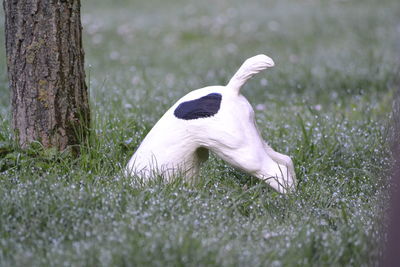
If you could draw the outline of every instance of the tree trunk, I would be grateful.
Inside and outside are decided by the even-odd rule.
[[[82,40],[80,14],[80,0],[4,0],[7,66],[8,66],[9,85],[12,92],[12,121],[19,144],[24,148],[33,141],[38,141],[46,147],[55,147],[63,151],[67,146],[78,144],[86,135],[89,129],[90,117],[87,87],[85,83],[84,62],[84,52],[82,46]]]

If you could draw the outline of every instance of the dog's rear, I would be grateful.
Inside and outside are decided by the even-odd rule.
[[[182,174],[187,178],[192,179],[197,175],[201,159],[198,154],[199,149],[206,152],[209,150],[232,165],[264,181],[279,192],[286,193],[295,188],[295,177],[293,165],[291,159],[287,156],[274,151],[262,138],[256,126],[253,108],[244,96],[240,94],[241,87],[254,75],[267,68],[275,66],[273,60],[265,55],[258,55],[246,60],[234,75],[226,86],[212,86],[195,90],[178,100],[164,115],[157,123],[145,138],[142,143],[129,162],[127,168],[127,174],[136,174],[144,178],[149,178],[154,175],[160,175],[170,178],[176,174]]]

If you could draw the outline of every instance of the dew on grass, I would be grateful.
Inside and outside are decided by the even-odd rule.
[[[103,43],[104,39],[103,35],[101,34],[94,34],[91,40],[94,45],[101,45],[99,44]]]
[[[175,84],[175,79],[176,81],[175,75],[172,73],[168,73],[165,77],[165,84],[168,88],[172,88]]]
[[[117,29],[117,33],[122,36],[124,36],[130,34],[133,30],[133,25],[131,24],[123,24],[119,25]]]
[[[268,80],[266,78],[262,78],[260,81],[260,85],[264,87],[268,86]]]
[[[268,27],[271,31],[276,32],[279,30],[280,26],[279,22],[273,20],[268,22]]]

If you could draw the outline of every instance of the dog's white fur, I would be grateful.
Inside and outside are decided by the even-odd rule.
[[[126,168],[127,175],[137,175],[146,180],[157,175],[170,179],[178,174],[192,179],[198,174],[200,163],[208,158],[208,149],[230,164],[264,181],[279,192],[286,193],[295,189],[295,174],[292,160],[287,156],[274,151],[262,138],[256,126],[253,108],[244,96],[240,94],[240,89],[252,76],[265,69],[274,66],[273,60],[265,55],[258,55],[246,60],[226,86],[211,86],[195,90],[189,93],[176,102],[162,117],[150,131],[130,160]],[[218,112],[210,117],[187,120],[177,118],[174,114],[175,110],[181,103],[203,97],[212,93],[217,93],[223,96]]]

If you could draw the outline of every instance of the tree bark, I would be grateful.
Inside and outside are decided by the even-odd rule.
[[[55,147],[63,151],[67,146],[78,144],[87,134],[89,128],[90,118],[87,87],[85,83],[84,62],[84,52],[82,46],[82,28],[80,18],[80,0],[4,0],[6,49],[9,84],[12,94],[12,123],[16,133],[16,137],[21,147],[26,148],[32,141],[38,141],[46,147]]]

